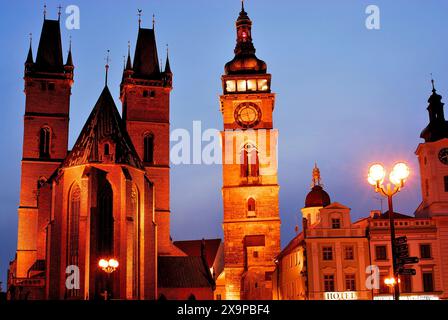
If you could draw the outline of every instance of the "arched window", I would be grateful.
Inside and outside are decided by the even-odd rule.
[[[80,200],[81,192],[79,186],[74,185],[70,194],[69,212],[68,219],[69,219],[68,224],[68,265],[79,266],[79,231],[80,209]],[[68,295],[71,297],[75,297],[79,295],[79,289],[73,289],[68,291]]]
[[[154,151],[154,136],[151,134],[146,134],[144,137],[144,162],[149,163],[153,163]]]
[[[103,256],[107,256],[113,254],[113,236],[114,232],[113,209],[113,194],[111,186],[106,180],[103,185],[99,189],[100,191],[98,197],[98,213],[97,236],[98,234],[97,242],[98,254]]]
[[[251,198],[249,198],[248,201],[248,211],[252,212],[255,211],[256,206],[256,202],[255,199]]]
[[[241,153],[241,176],[244,177],[258,177],[259,175],[259,161],[258,152],[255,146],[254,146],[250,144],[246,144]]]
[[[40,129],[39,140],[39,157],[42,158],[49,158],[50,156],[50,141],[51,133],[49,128],[48,127],[44,127]]]

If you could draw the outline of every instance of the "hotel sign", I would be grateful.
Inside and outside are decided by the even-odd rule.
[[[352,291],[348,291],[346,292],[325,292],[324,294],[325,300],[357,300],[358,298],[358,296],[357,292]]]

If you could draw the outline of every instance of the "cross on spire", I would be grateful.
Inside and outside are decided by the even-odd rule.
[[[138,14],[137,14],[139,18],[138,17],[138,22],[139,28],[141,27],[142,17],[142,11],[143,11],[142,9],[138,9]]]
[[[62,7],[60,4],[58,7],[58,21],[60,21]]]

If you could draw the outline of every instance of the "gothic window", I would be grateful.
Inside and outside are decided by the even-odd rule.
[[[113,254],[113,235],[114,231],[113,212],[113,194],[112,189],[110,184],[106,181],[99,189],[100,191],[98,197],[98,228],[97,232],[98,238],[97,244],[98,254],[101,256],[108,256]]]
[[[154,161],[154,136],[151,134],[149,133],[144,136],[144,162],[149,163],[153,163]]]
[[[39,140],[39,157],[42,158],[49,158],[50,156],[50,151],[51,133],[50,128],[46,127],[44,127],[40,129]]]
[[[444,188],[445,192],[448,192],[448,176],[445,176],[444,179]]]
[[[109,154],[110,156],[110,147],[108,143],[107,142],[104,146],[104,155],[108,156]]]
[[[68,222],[68,231],[69,229],[68,238],[68,265],[72,265],[79,266],[79,231],[80,209],[80,197],[81,193],[78,185],[75,185],[72,189],[70,196]],[[74,297],[79,295],[79,290],[73,289],[68,292],[69,296]]]
[[[134,185],[131,194],[131,204],[132,216],[134,224],[133,249],[133,256],[132,258],[134,267],[133,282],[133,297],[138,298],[139,293],[139,289],[138,272],[137,272],[139,264],[139,254],[140,250],[139,245],[139,239],[140,237],[139,232],[140,228],[139,217],[139,197],[138,190]]]
[[[257,149],[253,145],[249,144],[246,144],[241,153],[241,176],[246,178],[249,177],[258,177],[259,175],[259,158]]]
[[[425,189],[426,197],[430,196],[429,195],[429,183],[428,179],[425,179]]]

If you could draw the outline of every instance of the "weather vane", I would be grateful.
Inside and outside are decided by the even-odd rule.
[[[141,21],[142,15],[142,11],[143,11],[142,9],[138,9],[138,15],[139,19],[138,20],[139,28],[141,27],[141,23],[142,19]]]

